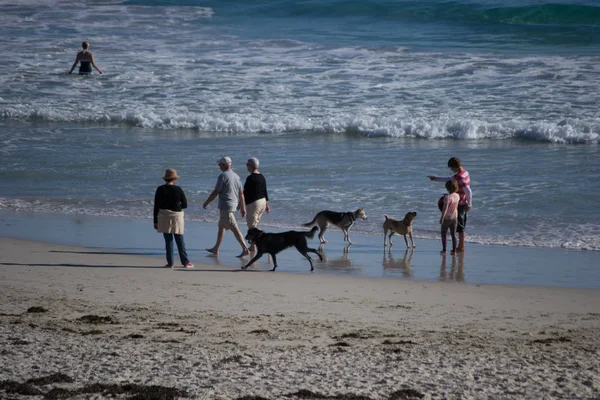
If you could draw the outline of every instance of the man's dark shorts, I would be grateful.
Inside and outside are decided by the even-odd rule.
[[[457,228],[457,232],[464,232],[467,224],[467,206],[465,205],[459,205],[458,208],[458,215],[457,222],[458,220]]]

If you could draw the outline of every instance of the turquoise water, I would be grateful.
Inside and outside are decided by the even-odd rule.
[[[152,196],[166,167],[177,168],[191,205],[186,215],[191,221],[215,222],[216,210],[200,208],[217,178],[216,159],[229,154],[238,173],[245,178],[244,161],[252,155],[260,159],[269,184],[274,212],[262,220],[266,227],[291,228],[308,221],[321,209],[346,211],[365,206],[369,220],[358,223],[352,230],[379,236],[384,213],[398,218],[408,211],[419,212],[414,231],[419,238],[438,238],[436,199],[443,193],[443,185],[428,182],[426,174],[447,174],[446,162],[451,155],[460,157],[471,174],[475,205],[469,217],[468,241],[476,244],[580,250],[600,251],[599,175],[600,9],[595,2],[403,1],[265,2],[219,1],[81,1],[0,2],[0,173],[0,211],[150,218]],[[83,39],[88,40],[105,75],[86,77],[66,74]]]

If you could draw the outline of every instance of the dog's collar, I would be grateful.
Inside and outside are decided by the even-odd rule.
[[[406,219],[408,218],[404,218],[402,222],[404,225],[409,226],[412,224],[412,220],[410,221]]]
[[[354,213],[353,212],[349,212],[346,214],[348,214],[351,220],[351,222],[353,222],[357,219],[354,217]]]

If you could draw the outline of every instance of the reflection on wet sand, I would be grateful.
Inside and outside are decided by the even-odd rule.
[[[453,255],[449,256],[451,259],[450,269],[451,270],[447,271],[447,255],[444,253],[442,253],[442,260],[440,270],[440,281],[451,281],[464,282],[464,253],[458,253],[457,255]]]
[[[414,250],[412,249],[407,249],[404,254],[403,258],[395,258],[390,248],[387,252],[384,248],[383,256],[382,265],[386,272],[395,273],[402,273],[403,276],[408,277],[412,277],[412,272],[411,267]]]
[[[321,254],[323,258],[323,262],[319,264],[319,270],[326,270],[340,272],[354,273],[362,271],[361,267],[354,266],[349,256],[351,244],[343,248],[343,251],[341,256],[337,258],[332,258],[327,255],[324,250],[324,246],[325,245],[321,244],[318,249]]]

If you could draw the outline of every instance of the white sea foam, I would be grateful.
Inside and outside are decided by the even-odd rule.
[[[407,51],[403,48],[329,47],[291,40],[243,40],[226,34],[207,22],[215,15],[213,9],[198,7],[130,7],[107,2],[86,4],[57,1],[51,7],[29,8],[23,2],[4,15],[5,28],[19,34],[0,44],[0,52],[5,55],[7,64],[0,64],[0,98],[0,119],[62,122],[119,124],[169,130],[191,129],[199,131],[245,134],[311,131],[328,133],[353,132],[368,136],[474,139],[490,138],[495,139],[517,138],[554,143],[599,143],[600,121],[596,113],[597,95],[600,90],[600,66],[595,57],[531,56],[484,54],[420,53]],[[59,36],[47,38],[47,48],[39,49],[39,35],[46,37],[57,16],[70,23],[75,31],[95,33],[90,40],[98,62],[107,75],[85,78],[64,76],[74,57],[79,41],[69,42]],[[141,30],[147,33],[132,43],[115,40],[115,34],[125,36]],[[23,15],[30,15],[31,24],[23,22]],[[53,71],[52,75],[38,74],[41,70]],[[31,58],[32,53],[43,57]]]

